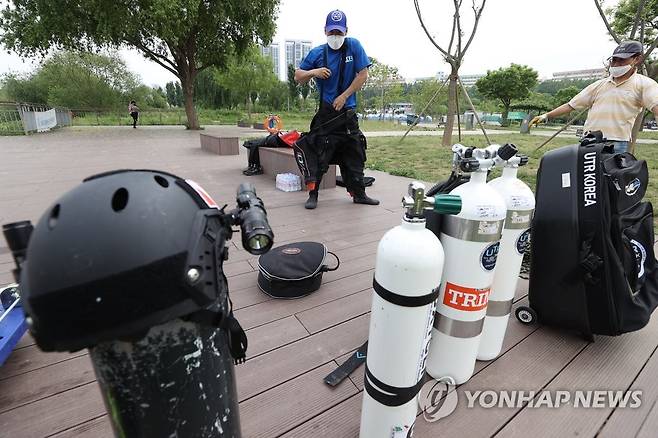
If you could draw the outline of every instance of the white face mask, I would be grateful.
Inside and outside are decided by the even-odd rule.
[[[330,48],[334,50],[337,50],[341,48],[343,44],[345,39],[345,35],[328,35],[327,38],[327,42]]]
[[[630,71],[633,66],[631,65],[626,65],[622,66],[613,66],[609,67],[609,70],[610,74],[613,78],[617,78],[622,76],[626,74]]]

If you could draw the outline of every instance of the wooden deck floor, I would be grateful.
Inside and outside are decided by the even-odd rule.
[[[305,194],[275,192],[273,179],[266,176],[251,177],[265,202],[278,244],[302,240],[322,241],[342,259],[341,269],[325,274],[323,288],[310,296],[296,301],[274,301],[256,288],[256,258],[235,246],[225,267],[236,312],[249,337],[248,362],[236,368],[243,437],[354,437],[358,435],[363,382],[362,369],[333,390],[321,380],[367,338],[374,259],[377,244],[383,233],[400,222],[399,202],[409,180],[369,171],[378,180],[369,192],[383,201],[379,207],[353,205],[341,187],[321,192],[318,210],[304,210]],[[478,362],[475,376],[459,390],[615,390],[642,389],[642,404],[638,409],[604,408],[468,408],[463,396],[455,413],[433,424],[418,418],[415,437],[547,437],[551,436],[654,437],[658,426],[658,323],[655,317],[647,328],[618,338],[600,337],[590,345],[575,335],[537,326],[525,326],[511,320],[502,355],[493,362]],[[107,129],[77,129],[24,137],[0,137],[0,224],[22,219],[34,220],[60,195],[91,174],[118,168],[154,168],[172,172],[201,183],[220,202],[232,203],[237,182],[247,179],[240,174],[246,157],[213,156],[200,150],[198,134],[178,129]],[[87,352],[42,354],[27,334],[0,370],[0,437],[111,437],[112,433]],[[0,284],[9,283],[12,264],[6,248],[0,246]],[[522,281],[516,296],[516,306],[526,303],[527,282]]]

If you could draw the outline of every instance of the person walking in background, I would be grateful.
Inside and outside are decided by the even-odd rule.
[[[132,100],[128,106],[128,111],[133,120],[133,128],[136,128],[137,120],[138,122],[139,113],[139,109],[134,100]]]

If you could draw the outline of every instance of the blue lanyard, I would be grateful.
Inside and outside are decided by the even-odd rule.
[[[348,41],[349,40],[345,39],[344,43],[340,50],[339,72],[337,88],[337,95],[341,94],[346,88],[343,87],[343,79],[345,64],[345,59],[347,54],[348,48]],[[323,59],[323,66],[328,68],[328,46],[326,43],[324,46]],[[324,79],[320,84],[320,105],[324,101],[323,96],[324,98]]]

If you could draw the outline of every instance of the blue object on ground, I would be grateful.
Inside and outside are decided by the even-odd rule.
[[[23,308],[19,304],[6,313],[0,313],[0,317],[4,317],[0,322],[0,366],[2,366],[12,351],[27,329]]]

